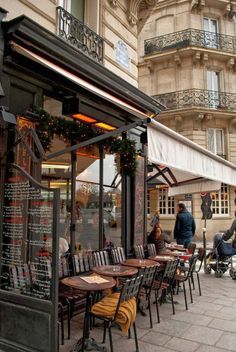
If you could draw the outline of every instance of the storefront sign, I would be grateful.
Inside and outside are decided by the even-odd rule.
[[[127,69],[129,69],[130,63],[130,59],[127,45],[122,41],[120,39],[117,43],[115,54],[116,62],[120,65]]]

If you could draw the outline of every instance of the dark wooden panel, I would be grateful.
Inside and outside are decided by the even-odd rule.
[[[0,349],[1,347],[1,340],[5,345],[9,340],[9,347],[15,345],[15,350],[14,348],[11,350],[20,351],[50,352],[51,341],[49,340],[50,322],[50,314],[41,312],[27,307],[20,306],[13,304],[5,302],[0,302]]]

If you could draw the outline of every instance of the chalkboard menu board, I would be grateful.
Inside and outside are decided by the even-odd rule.
[[[143,157],[138,156],[137,159],[137,166],[135,182],[135,218],[134,239],[134,245],[138,245],[143,244],[144,238],[144,218],[145,210],[144,206],[145,188],[144,181],[145,183],[145,161]]]
[[[2,242],[0,247],[1,269],[1,289],[13,291],[24,295],[28,295],[42,299],[51,299],[52,271],[51,258],[53,232],[55,232],[55,227],[53,223],[54,190],[43,188],[18,166],[11,164],[7,167],[4,187],[2,196],[3,200],[1,212],[2,222]]]

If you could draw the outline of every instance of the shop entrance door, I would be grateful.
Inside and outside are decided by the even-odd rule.
[[[1,196],[2,200],[0,218],[1,229],[0,254],[0,350],[7,352],[36,352],[58,352],[58,304],[57,300],[58,294],[58,233],[60,190],[43,187],[20,167],[14,164],[1,165],[1,185],[5,185],[1,188]]]

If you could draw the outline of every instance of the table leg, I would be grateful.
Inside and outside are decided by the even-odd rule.
[[[91,297],[90,292],[87,292],[86,297],[86,307],[84,320],[83,329],[83,337],[79,339],[75,346],[74,345],[73,352],[75,352],[94,351],[94,350],[103,352],[107,352],[107,348],[103,346],[99,346],[93,338],[90,338],[90,315],[91,301]]]

